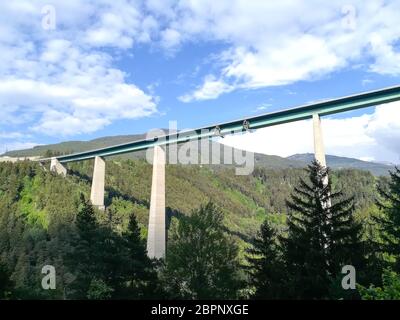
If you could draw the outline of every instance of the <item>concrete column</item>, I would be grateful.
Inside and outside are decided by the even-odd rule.
[[[315,158],[320,165],[326,168],[326,159],[323,141],[323,137],[320,117],[319,114],[313,114],[313,122],[314,142],[314,146]],[[331,201],[330,196],[325,204],[324,202],[323,206],[326,208],[330,208],[331,206]],[[323,181],[324,186],[328,186],[328,181],[329,179],[327,174],[325,178]]]
[[[50,171],[55,172],[58,174],[63,175],[65,177],[67,173],[67,169],[59,162],[57,158],[52,158],[51,161],[50,167]]]
[[[93,177],[92,181],[91,194],[90,198],[92,205],[97,207],[101,210],[105,210],[104,201],[105,178],[105,162],[103,158],[97,156],[95,157],[94,166]]]
[[[149,258],[164,258],[166,250],[166,232],[165,209],[165,168],[166,158],[165,151],[159,146],[154,147],[152,184],[150,206],[147,243],[147,250]]]
[[[319,116],[320,115],[315,113],[314,115],[313,113],[313,122],[314,142],[314,146],[315,158],[319,163],[321,166],[326,167],[326,160],[324,147],[323,140],[322,130],[321,125],[321,121]]]

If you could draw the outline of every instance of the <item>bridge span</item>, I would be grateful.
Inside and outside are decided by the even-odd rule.
[[[223,123],[216,124],[176,134],[161,135],[150,138],[117,145],[99,149],[50,158],[43,158],[36,161],[44,162],[50,161],[50,170],[66,176],[67,172],[64,164],[72,162],[94,159],[94,169],[90,201],[95,206],[104,210],[105,165],[104,158],[132,152],[154,148],[153,163],[153,171],[148,230],[147,248],[149,256],[153,258],[164,258],[166,249],[165,220],[165,168],[166,158],[163,146],[186,142],[203,138],[209,138],[266,127],[313,118],[314,148],[315,158],[321,165],[326,166],[321,124],[321,116],[334,114],[392,102],[400,100],[400,85],[382,89],[329,100],[321,101],[297,107]]]

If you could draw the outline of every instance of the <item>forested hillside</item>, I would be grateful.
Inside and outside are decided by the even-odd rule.
[[[19,298],[68,298],[68,287],[76,276],[65,261],[75,245],[71,242],[76,233],[76,217],[82,205],[81,194],[87,199],[89,195],[93,162],[89,161],[70,165],[67,179],[42,169],[38,164],[26,161],[14,164],[8,163],[0,163],[0,258],[8,271],[16,293]],[[278,230],[285,234],[287,213],[291,211],[286,202],[300,177],[306,176],[303,169],[270,170],[258,167],[251,176],[236,176],[233,169],[223,169],[219,167],[168,165],[166,172],[166,203],[169,228],[185,216],[190,216],[192,211],[211,200],[221,211],[224,230],[239,249],[239,260],[243,260],[244,252],[266,218]],[[119,236],[127,231],[131,213],[136,216],[141,232],[141,238],[146,238],[151,181],[151,166],[143,160],[118,160],[107,161],[106,171],[106,212],[95,212],[98,224],[106,227]],[[388,179],[384,177],[377,178],[365,171],[351,170],[339,170],[331,173],[330,177],[334,190],[341,189],[347,194],[355,196],[356,218],[365,222],[370,221],[370,215],[378,210],[375,203],[377,185],[386,186]],[[41,289],[40,282],[42,278],[41,267],[46,264],[54,265],[57,269],[58,285],[56,291],[45,291]],[[365,228],[365,234],[372,230]]]
[[[335,156],[333,155],[327,155],[326,158],[327,164],[330,168],[335,169],[341,169],[345,168],[352,169],[357,169],[369,171],[375,175],[388,175],[388,171],[394,169],[393,164],[388,164],[366,161],[361,160],[352,158]],[[309,163],[314,159],[314,155],[310,153],[304,154],[297,154],[287,157],[287,159]]]

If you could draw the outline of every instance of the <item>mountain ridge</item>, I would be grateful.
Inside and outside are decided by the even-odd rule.
[[[354,158],[332,155],[326,155],[327,166],[336,169],[349,169],[349,168],[369,171],[375,175],[387,175],[389,170],[395,169],[393,164],[390,165],[388,164],[362,160]],[[288,159],[306,162],[307,163],[311,162],[314,157],[313,153],[305,153],[301,154],[295,154],[286,158]]]
[[[85,141],[67,141],[55,144],[39,145],[29,149],[17,150],[7,152],[0,156],[17,157],[24,157],[45,156],[52,153],[59,154],[66,154],[107,147],[112,145],[121,144],[146,138],[146,134],[135,134],[133,135],[127,135],[107,136]],[[375,176],[388,175],[389,170],[395,167],[384,163],[370,162],[348,157],[344,157],[332,155],[327,155],[327,165],[332,168],[337,169],[357,169],[369,171]],[[312,153],[295,154],[287,157],[282,157],[275,155],[268,155],[259,153],[255,153],[255,165],[266,168],[281,168],[303,168],[315,158]],[[145,150],[121,156],[124,158],[139,159],[145,157]],[[218,144],[220,148],[222,144],[215,142],[209,142],[213,144]]]

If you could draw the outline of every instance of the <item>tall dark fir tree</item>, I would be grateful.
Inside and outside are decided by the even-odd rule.
[[[99,228],[92,205],[81,195],[79,210],[76,216],[76,220],[75,224],[76,228],[76,234],[73,235],[72,243],[73,251],[68,252],[66,261],[68,262],[69,268],[76,277],[68,291],[71,297],[81,299],[87,298],[87,296],[90,286],[96,275],[100,266],[98,264],[98,250],[104,250],[98,247],[99,236],[98,229]]]
[[[124,298],[139,299],[144,299],[159,298],[161,294],[161,290],[158,286],[157,271],[156,272],[157,261],[150,259],[147,255],[146,245],[140,234],[140,229],[134,214],[131,214],[127,230],[122,234],[124,243],[125,256],[124,271],[124,275],[126,283],[126,289],[123,295]]]
[[[393,172],[390,172],[390,180],[387,191],[380,187],[378,189],[382,199],[378,204],[384,215],[383,217],[377,217],[376,219],[381,227],[381,236],[384,242],[383,251],[392,255],[395,259],[391,266],[394,271],[400,274],[400,169],[396,167]]]
[[[13,285],[12,281],[10,279],[10,273],[6,265],[0,260],[0,300],[10,298],[12,297]]]
[[[248,271],[249,283],[255,290],[255,291],[251,298],[258,299],[277,299],[283,297],[285,289],[283,283],[284,278],[282,269],[283,261],[282,263],[280,248],[278,244],[276,232],[266,219],[261,226],[257,236],[253,239],[251,247],[246,250],[246,259],[248,264],[244,267]]]
[[[341,272],[343,265],[351,265],[355,267],[358,273],[363,271],[364,263],[364,247],[361,237],[362,226],[354,220],[354,201],[352,197],[345,197],[341,191],[333,192],[331,182],[328,178],[329,169],[321,166],[318,162],[314,161],[308,168],[308,182],[302,178],[287,204],[291,210],[288,215],[288,238],[283,238],[286,269],[288,273],[288,292],[289,298],[302,299],[321,299],[330,298],[331,290],[342,276]],[[349,296],[348,292],[343,292],[343,296]]]
[[[192,212],[191,216],[184,216],[180,218],[178,223],[172,231],[166,260],[165,283],[171,298],[196,299],[230,299],[237,298],[237,294],[241,284],[239,276],[238,248],[233,239],[227,234],[223,222],[223,213],[211,201]]]

